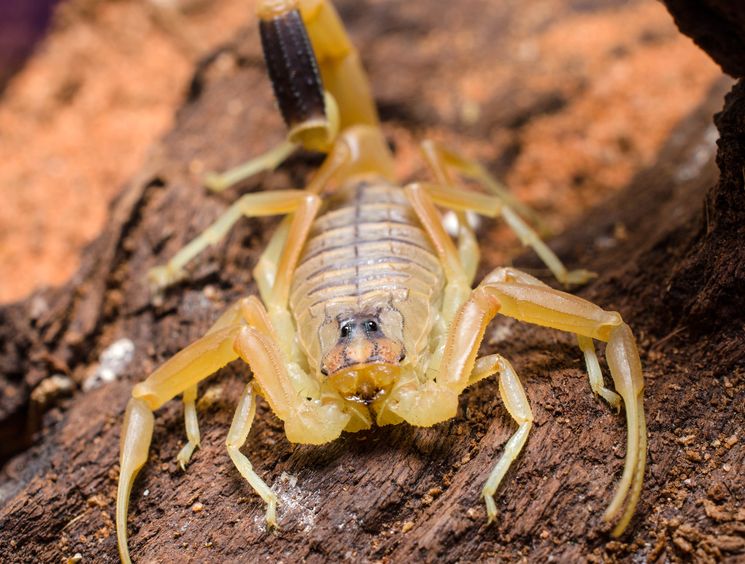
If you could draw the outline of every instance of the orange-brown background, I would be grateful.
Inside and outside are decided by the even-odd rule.
[[[24,68],[10,82],[0,101],[0,303],[20,299],[39,286],[62,284],[76,269],[82,247],[102,229],[109,201],[143,161],[149,146],[167,130],[185,94],[195,63],[231,37],[239,27],[252,24],[253,0],[175,0],[171,3],[141,0],[68,0],[57,9],[50,33]],[[521,72],[523,86],[545,89],[548,84],[566,94],[568,107],[560,112],[532,116],[528,125],[520,128],[520,153],[505,179],[516,192],[543,212],[554,227],[559,229],[580,212],[623,185],[653,158],[676,123],[696,106],[721,71],[689,39],[679,34],[664,7],[654,0],[634,1],[610,12],[588,10],[555,26],[551,24],[551,0],[531,1],[525,27],[544,21],[543,32],[526,41],[519,29],[508,30],[515,42],[502,61],[484,61],[478,73],[461,75],[454,84],[443,85],[441,96],[434,96],[440,114],[465,123],[479,119],[479,103]],[[428,35],[416,48],[437,50],[447,41],[470,42],[469,32],[443,20],[442,29]],[[487,132],[492,154],[480,154],[474,145],[474,156],[489,160],[516,141],[510,132]],[[391,72],[395,73],[395,53],[391,53]]]

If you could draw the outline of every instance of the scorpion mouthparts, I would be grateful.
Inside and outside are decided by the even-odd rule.
[[[368,330],[363,334],[362,328],[350,327],[351,323],[342,327],[342,333],[338,342],[325,354],[321,367],[321,372],[328,375],[354,367],[379,364],[394,365],[401,362],[405,357],[404,347],[400,342],[382,335],[372,333]],[[374,325],[370,320],[358,324],[368,323]]]
[[[394,364],[381,363],[361,364],[348,367],[333,373],[327,381],[345,398],[360,401],[366,404],[370,403],[380,395],[390,389],[400,371],[400,367]]]

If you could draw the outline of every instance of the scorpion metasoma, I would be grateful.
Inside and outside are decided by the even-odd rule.
[[[568,271],[517,212],[523,210],[482,166],[429,141],[421,148],[436,181],[396,185],[393,172],[393,157],[380,128],[366,75],[338,16],[329,0],[262,0],[258,8],[262,45],[275,94],[289,131],[287,141],[233,173],[208,178],[208,185],[219,190],[239,178],[273,168],[299,147],[326,153],[326,159],[304,190],[280,190],[244,195],[214,224],[162,266],[149,272],[153,285],[159,290],[183,278],[183,266],[203,249],[215,243],[243,216],[285,215],[253,272],[261,298],[247,296],[230,307],[204,336],[180,352],[133,389],[123,424],[116,520],[121,560],[129,562],[126,525],[129,498],[134,478],[147,459],[154,423],[153,411],[183,393],[187,442],[176,458],[184,467],[200,441],[195,404],[198,383],[238,357],[249,365],[254,376],[241,395],[226,441],[228,453],[238,470],[266,504],[266,523],[275,527],[277,498],[241,451],[254,419],[257,396],[262,396],[283,423],[287,439],[294,443],[320,445],[349,432],[403,422],[426,427],[455,417],[462,390],[490,375],[498,375],[501,399],[518,426],[482,488],[489,522],[496,518],[495,490],[526,441],[534,417],[520,380],[509,362],[498,354],[477,357],[487,324],[498,314],[576,334],[585,357],[592,390],[615,407],[625,406],[628,437],[624,473],[603,518],[616,522],[612,535],[620,535],[629,523],[641,494],[646,455],[642,367],[632,333],[619,314],[558,290],[515,268],[496,268],[472,289],[479,252],[466,212],[501,218],[537,253],[563,285],[585,282],[592,274],[586,271]],[[606,355],[616,392],[605,388],[593,340],[607,341]],[[488,194],[456,187],[453,172],[480,182]],[[454,212],[459,224],[452,237],[446,230],[437,207]]]

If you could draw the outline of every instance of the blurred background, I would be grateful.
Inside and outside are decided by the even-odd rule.
[[[195,65],[247,25],[255,25],[253,0],[1,0],[0,5],[0,271],[0,303],[22,299],[38,287],[63,284],[77,268],[82,248],[104,228],[108,203],[139,168],[152,145],[168,130],[186,93]],[[504,59],[486,62],[480,75],[464,75],[437,91],[424,93],[445,125],[474,132],[474,156],[499,161],[508,185],[546,216],[556,230],[627,183],[636,172],[651,164],[677,123],[696,108],[722,73],[711,60],[677,31],[666,9],[655,0],[574,0],[572,17],[553,18],[556,0],[505,0],[506,9],[515,10],[519,24],[505,31]],[[478,128],[482,103],[508,89],[518,75],[527,99],[538,100],[519,122],[485,133]],[[447,29],[458,22],[442,22],[442,28],[417,37],[412,49],[447,49],[448,41],[468,41],[468,30]],[[478,142],[491,147],[486,155],[479,155]],[[391,78],[397,73],[392,53]],[[535,98],[530,92],[550,93]]]
[[[21,67],[27,56],[31,53],[36,42],[42,37],[50,22],[53,7],[57,0],[37,0],[33,1],[19,0],[5,0],[0,6],[0,60],[0,90],[4,87],[10,77]]]

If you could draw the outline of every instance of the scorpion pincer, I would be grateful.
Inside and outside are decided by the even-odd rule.
[[[259,6],[260,32],[269,74],[289,133],[286,142],[235,171],[208,178],[209,187],[220,190],[243,176],[273,168],[299,147],[324,152],[328,156],[305,189],[244,194],[208,229],[149,276],[158,290],[183,278],[183,266],[207,246],[214,244],[243,216],[285,215],[254,270],[260,296],[241,299],[227,310],[204,336],[181,351],[133,389],[123,425],[116,518],[120,556],[129,563],[126,525],[129,497],[136,474],[146,461],[154,424],[153,411],[182,393],[188,442],[176,457],[184,467],[200,441],[195,404],[198,383],[240,356],[254,374],[241,396],[225,443],[234,465],[266,504],[266,522],[275,527],[277,498],[241,451],[254,419],[257,396],[262,396],[282,422],[289,442],[318,445],[332,441],[343,433],[404,422],[427,427],[455,417],[461,391],[484,378],[497,374],[501,399],[518,426],[482,488],[489,522],[496,518],[494,493],[527,439],[534,416],[514,367],[499,354],[477,356],[486,327],[497,314],[575,334],[586,360],[592,390],[616,408],[625,407],[628,435],[624,473],[604,517],[617,523],[611,534],[618,536],[626,529],[640,497],[646,457],[646,436],[641,365],[633,335],[619,314],[550,287],[534,277],[513,268],[497,268],[472,289],[479,254],[475,236],[464,215],[469,211],[491,217],[501,216],[525,244],[531,246],[563,285],[582,283],[593,275],[586,271],[569,271],[521,217],[527,213],[482,166],[433,142],[425,142],[422,149],[435,181],[397,186],[393,172],[393,157],[381,131],[366,76],[339,18],[328,0],[263,0]],[[605,388],[593,341],[604,341],[615,392]],[[487,192],[466,191],[455,184],[453,173],[478,181]],[[459,224],[455,237],[446,231],[438,208],[454,212]]]

